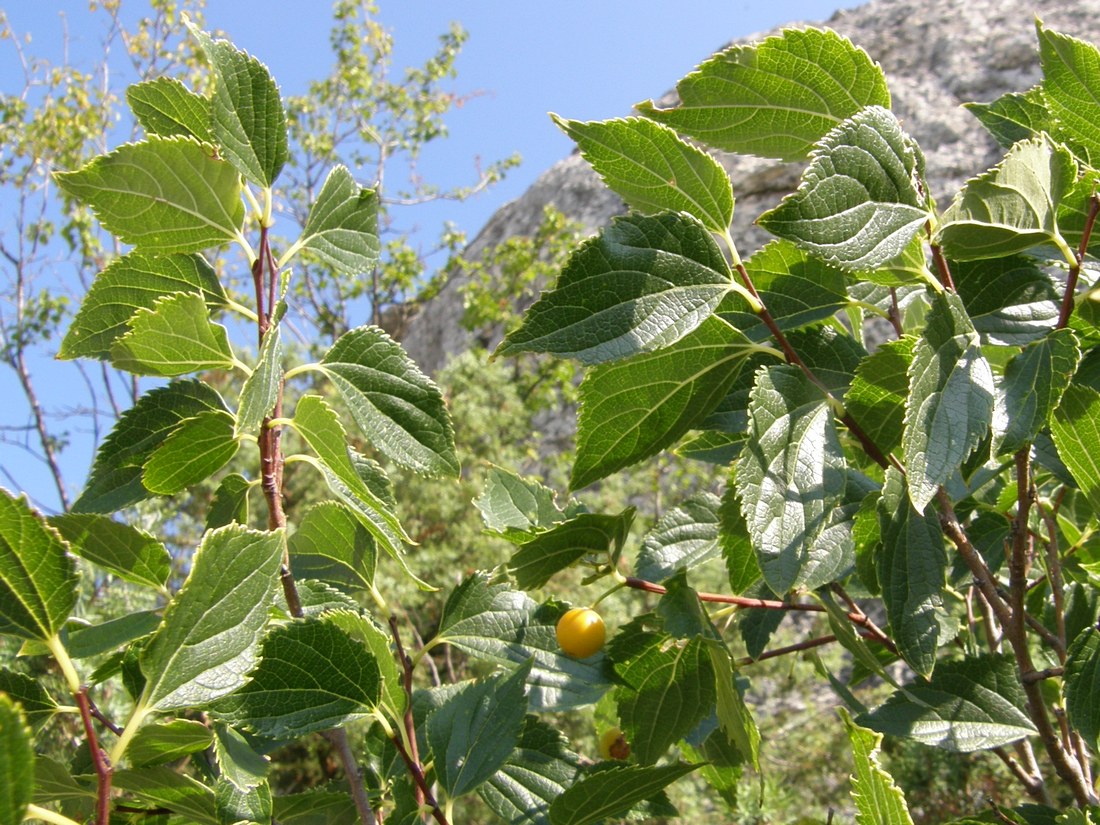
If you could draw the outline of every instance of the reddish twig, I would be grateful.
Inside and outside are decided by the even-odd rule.
[[[1077,284],[1082,264],[1087,253],[1087,249],[1097,217],[1100,212],[1100,198],[1095,193],[1090,197],[1089,210],[1079,246],[1075,253],[1076,263],[1069,270],[1065,291],[1061,305],[1056,329],[1061,329],[1066,327],[1073,309]]]
[[[96,811],[96,825],[109,825],[111,809],[111,793],[113,769],[107,754],[100,746],[93,722],[93,716],[86,686],[82,686],[75,696],[92,758],[97,780]]]

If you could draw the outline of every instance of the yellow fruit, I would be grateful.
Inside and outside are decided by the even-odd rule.
[[[598,613],[590,608],[573,608],[565,613],[559,620],[556,629],[556,635],[559,646],[567,654],[576,658],[586,658],[598,652],[603,646],[606,635],[604,622]]]
[[[628,758],[630,753],[630,748],[621,729],[617,727],[613,727],[604,732],[601,736],[599,742],[599,748],[600,756],[604,759],[611,759],[624,760]]]

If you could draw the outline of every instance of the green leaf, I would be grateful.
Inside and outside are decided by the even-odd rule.
[[[207,532],[193,558],[191,571],[183,586],[166,609],[161,628],[142,654],[140,667],[147,680],[141,703],[147,709],[164,711],[205,705],[243,686],[246,674],[255,661],[257,645],[276,589],[285,540],[283,531],[261,532],[234,525]]]
[[[356,610],[328,610],[323,616],[325,620],[335,625],[366,648],[373,657],[378,668],[381,687],[379,703],[385,705],[397,719],[405,709],[408,698],[404,688],[404,674],[398,665],[392,645],[392,637],[367,616],[362,615]]]
[[[795,367],[777,366],[759,372],[750,405],[751,420],[749,438],[739,460],[736,483],[746,521],[763,575],[773,591],[781,595],[798,586],[812,589],[833,580],[851,560],[850,532],[835,517],[844,498],[847,468],[830,406],[822,394]]]
[[[1072,255],[1057,226],[1057,209],[1063,197],[1072,188],[1077,176],[1077,165],[1069,151],[1044,135],[1015,144],[997,166],[968,182],[944,214],[935,239],[952,259],[963,260],[1003,257],[1046,243],[1053,243],[1070,256]]]
[[[536,481],[524,478],[496,466],[490,468],[483,491],[473,502],[480,512],[487,529],[499,533],[517,533],[529,536],[564,520],[564,512],[556,505],[554,492]]]
[[[1073,639],[1069,649],[1065,669],[1066,711],[1071,725],[1095,751],[1100,733],[1100,682],[1097,678],[1098,668],[1100,664],[1100,633],[1095,626],[1089,626]]]
[[[650,532],[645,535],[635,568],[635,576],[656,583],[662,582],[683,570],[687,570],[719,555],[719,511],[722,501],[712,494],[704,492],[695,495],[663,514]]]
[[[225,825],[239,825],[239,823],[255,823],[265,825],[272,822],[273,799],[269,785],[265,782],[248,789],[240,789],[231,782],[219,778],[215,786],[216,807],[220,821]]]
[[[496,815],[512,825],[550,825],[549,808],[553,801],[570,785],[577,770],[576,756],[568,751],[566,740],[556,727],[531,715],[527,715],[516,748],[492,777],[478,788],[479,795]]]
[[[942,609],[942,592],[945,586],[946,557],[942,532],[934,507],[922,513],[915,510],[904,478],[892,466],[887,472],[879,512],[883,551],[878,570],[878,577],[887,614],[899,652],[914,670],[923,675],[932,674],[941,632],[938,614]]]
[[[168,77],[159,77],[134,84],[127,88],[126,98],[135,118],[147,133],[165,137],[188,136],[207,143],[213,143],[210,127],[211,111],[210,100],[193,92],[177,79]]]
[[[33,803],[41,805],[56,802],[92,813],[97,794],[94,787],[79,784],[73,777],[67,767],[47,756],[36,754],[34,766],[34,790]]]
[[[888,455],[901,444],[904,422],[905,404],[908,397],[909,381],[908,375],[916,341],[912,337],[883,343],[876,351],[861,362],[844,400],[847,411],[884,455]]]
[[[845,120],[820,140],[795,192],[785,197],[781,204],[758,218],[757,223],[781,238],[785,238],[834,265],[853,271],[878,269],[903,253],[931,215],[917,186],[923,160],[914,142],[902,131],[895,117],[887,110],[874,105]]]
[[[503,766],[517,744],[527,710],[524,684],[531,667],[529,663],[507,673],[463,685],[429,716],[426,725],[427,740],[431,748],[437,780],[450,798],[456,798],[473,790],[490,778]]]
[[[53,715],[58,709],[57,703],[39,682],[26,675],[0,667],[0,695],[5,695],[20,706],[27,723],[35,730],[40,729]]]
[[[592,773],[576,782],[553,801],[550,807],[550,825],[591,825],[605,819],[623,815],[638,803],[650,798],[672,783],[695,770],[699,766],[685,763],[673,763],[659,766],[618,765]]]
[[[1025,701],[1014,660],[1003,655],[984,654],[963,660],[941,663],[930,681],[906,685],[881,706],[857,718],[856,723],[888,735],[902,737],[956,752],[986,750],[1015,742],[1035,734],[1035,729],[1025,710]]]
[[[270,187],[288,158],[286,118],[277,85],[264,65],[226,40],[215,40],[186,20],[189,29],[201,46],[214,73],[215,83],[212,105],[211,131],[223,155],[251,182],[262,188]]]
[[[673,130],[650,120],[635,117],[597,122],[567,120],[551,114],[555,124],[577,143],[581,153],[612,190],[634,209],[647,215],[665,211],[685,212],[696,218],[709,230],[722,234],[728,230],[733,217],[734,199],[730,179],[721,165],[710,155],[680,139]]]
[[[1058,405],[1078,365],[1081,354],[1076,337],[1071,330],[1060,329],[1031,344],[1009,362],[997,391],[994,424],[993,455],[1014,453],[1030,443],[1041,430],[1045,429],[1051,414]]]
[[[242,733],[233,728],[219,724],[214,724],[214,755],[219,768],[221,777],[241,790],[247,790],[264,782],[268,773],[269,765],[268,758],[256,752]]]
[[[282,825],[351,825],[359,820],[353,800],[348,793],[334,790],[330,786],[315,788],[301,793],[278,796],[273,799],[274,820]]]
[[[580,409],[578,414],[577,453],[570,480],[570,488],[576,490],[660,452],[700,423],[723,400],[752,349],[748,341],[717,317],[711,317],[682,339],[668,347],[624,361],[600,365],[588,371],[580,387]]]
[[[645,765],[654,765],[673,744],[689,732],[710,713],[716,700],[715,672],[708,652],[702,638],[676,639],[664,632],[650,631],[633,624],[620,631],[609,646],[608,653],[621,686],[614,690],[620,722],[630,744],[632,756]]]
[[[557,642],[555,630],[558,619],[565,609],[560,605],[538,605],[525,593],[514,590],[503,584],[489,584],[485,574],[473,574],[465,579],[452,593],[445,604],[438,634],[433,644],[448,643],[476,657],[498,665],[518,666],[532,659],[533,663],[528,680],[528,704],[533,712],[555,711],[593,704],[611,687],[603,653],[581,660],[563,654]]]
[[[958,295],[943,293],[934,297],[923,333],[916,345],[909,373],[910,386],[902,444],[908,476],[909,495],[916,510],[922,513],[941,485],[945,484],[989,432],[993,411],[994,387],[992,371],[981,350],[980,342]]]
[[[668,213],[650,217],[635,215],[618,218],[600,234],[581,245],[565,265],[554,289],[544,294],[528,311],[520,328],[508,334],[495,355],[515,355],[522,352],[545,352],[591,364],[621,359],[671,345],[700,325],[733,288],[731,273],[719,247],[704,226],[688,215]]]
[[[74,659],[88,658],[115,651],[135,640],[153,633],[160,625],[161,619],[160,610],[147,610],[127,613],[117,618],[104,621],[98,624],[89,625],[72,622],[68,625],[63,633],[63,640],[70,657]]]
[[[320,396],[303,396],[296,407],[293,426],[317,454],[329,486],[345,504],[349,505],[365,527],[388,554],[400,563],[411,577],[404,558],[403,543],[412,543],[402,528],[389,503],[367,484],[357,471],[348,449],[343,428],[331,407]]]
[[[958,293],[975,328],[987,343],[1006,346],[1023,346],[1051,332],[1059,313],[1060,289],[1034,260],[1021,255],[974,261],[952,263],[952,275]]]
[[[1100,51],[1092,44],[1046,28],[1037,19],[1036,24],[1043,79],[1041,85],[1042,97],[1054,127],[1054,136],[1072,145],[1076,151],[1090,166],[1097,167],[1100,156],[1100,141],[1096,134],[1095,124],[1100,118]]]
[[[520,588],[526,590],[542,587],[556,574],[588,555],[605,556],[609,554],[618,555],[622,548],[635,515],[635,508],[631,507],[616,515],[582,513],[543,532],[521,545],[508,562],[508,569]]]
[[[264,639],[259,664],[250,674],[246,685],[217,704],[216,711],[222,719],[271,739],[288,739],[335,727],[347,721],[368,715],[377,704],[381,695],[380,669],[371,652],[334,623],[322,617],[294,621],[274,630]]]
[[[1078,486],[1095,506],[1100,506],[1100,459],[1096,448],[1100,441],[1100,392],[1090,386],[1075,382],[1067,387],[1050,423],[1050,430],[1059,456],[1069,470]]]
[[[890,97],[881,68],[862,50],[831,30],[810,28],[802,30],[789,29],[755,44],[731,46],[711,58],[677,84],[679,107],[659,110],[650,102],[637,105],[638,112],[710,145],[726,151],[792,161],[805,159],[814,143],[840,122],[868,106],[890,107]]]
[[[239,175],[232,165],[218,158],[210,147],[187,137],[162,137],[151,135],[145,141],[123,145],[109,154],[98,156],[78,171],[55,174],[55,179],[67,194],[89,205],[106,230],[141,251],[152,254],[192,253],[239,238],[244,215]]]
[[[205,301],[197,293],[179,293],[156,300],[152,309],[139,309],[129,320],[129,331],[115,340],[110,349],[110,359],[113,366],[136,374],[171,377],[212,369],[232,369],[236,364],[225,327],[211,322]]]
[[[226,410],[224,403],[216,391],[206,384],[196,380],[174,382],[164,387],[155,388],[141,397],[134,406],[123,414],[99,448],[86,487],[72,507],[74,512],[90,512],[109,513],[148,498],[150,493],[142,484],[142,470],[149,457],[182,422],[207,411]]]
[[[208,308],[212,309],[226,305],[227,297],[212,267],[201,256],[176,254],[157,256],[132,251],[114,260],[96,277],[62,342],[58,357],[64,359],[81,357],[108,358],[114,342],[129,330],[128,322],[141,309],[152,311],[157,301],[164,296],[185,292],[201,293]]]
[[[735,682],[733,666],[728,650],[720,640],[708,639],[706,645],[716,677],[716,712],[718,723],[730,742],[735,745],[743,760],[760,772],[760,749],[761,737],[757,726]]]
[[[143,486],[151,492],[163,495],[172,495],[206,479],[229,462],[237,452],[239,443],[234,436],[235,417],[223,411],[208,411],[183,421],[152,454],[145,465],[142,477]]]
[[[733,594],[741,594],[760,579],[762,575],[743,514],[740,500],[737,494],[735,480],[731,478],[722,498],[719,514],[719,545],[728,572],[730,589]]]
[[[970,111],[1004,149],[1008,149],[1017,142],[1034,137],[1042,132],[1053,133],[1052,121],[1041,87],[1035,87],[1023,93],[1007,93],[990,103],[964,103],[963,107]]]
[[[35,754],[32,735],[17,707],[7,695],[0,694],[0,822],[13,823],[22,822],[32,798],[34,783]]]
[[[459,466],[455,451],[453,429],[439,388],[419,370],[400,345],[378,327],[361,327],[345,333],[326,354],[319,367],[337,387],[356,422],[375,448],[401,465],[427,475],[458,477]]]
[[[135,734],[127,749],[127,754],[132,765],[138,767],[162,764],[175,761],[193,753],[204,750],[212,745],[214,740],[212,731],[205,725],[200,722],[186,719],[177,719],[168,722],[146,725]]]
[[[59,633],[76,604],[79,577],[76,571],[75,562],[62,539],[29,504],[25,497],[16,498],[5,489],[0,488],[0,632],[28,639],[49,640]]]
[[[327,501],[312,506],[301,519],[297,530],[289,539],[292,569],[296,578],[314,579],[355,590],[365,590],[373,585],[376,561],[376,551],[373,539],[353,513],[339,502]]]
[[[346,167],[339,165],[331,170],[310,210],[302,235],[297,244],[313,253],[337,272],[346,275],[359,275],[372,272],[380,258],[380,242],[378,234],[378,198],[375,190],[359,187]]]
[[[190,777],[177,772],[171,767],[162,765],[128,770],[116,770],[113,777],[113,788],[131,793],[142,801],[168,810],[195,825],[222,825],[216,814],[215,795],[213,790]]]
[[[248,524],[248,494],[252,486],[249,481],[239,474],[233,473],[224,477],[216,489],[207,513],[205,527],[209,530],[224,526],[233,522]]]
[[[242,387],[236,421],[236,433],[254,433],[258,431],[265,417],[272,413],[283,377],[282,363],[281,328],[277,323],[270,327],[265,335],[259,352],[257,365]]]
[[[138,529],[101,515],[73,513],[50,517],[49,523],[68,543],[74,553],[110,571],[124,580],[158,589],[164,586],[171,571],[171,559],[165,546],[154,537]]]
[[[847,728],[853,751],[855,770],[852,780],[852,797],[856,804],[857,811],[856,818],[857,825],[913,825],[904,796],[888,772],[882,768],[878,758],[882,735],[856,725],[843,707],[839,712]]]

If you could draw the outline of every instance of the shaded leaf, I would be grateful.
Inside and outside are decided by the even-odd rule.
[[[313,505],[301,519],[298,528],[289,540],[292,568],[296,578],[316,579],[355,590],[366,589],[373,585],[376,560],[374,540],[351,511],[338,502],[328,501]]]
[[[113,787],[130,793],[139,799],[154,806],[164,808],[196,825],[223,825],[217,817],[214,791],[191,777],[179,773],[170,767],[164,765],[125,770],[116,770],[113,777]]]
[[[0,668],[0,695],[5,695],[20,706],[26,722],[35,730],[40,729],[58,709],[58,705],[53,698],[38,681],[26,675],[4,668]]]
[[[644,538],[635,567],[635,576],[656,583],[662,582],[683,570],[687,570],[719,555],[719,511],[722,501],[712,494],[703,492],[695,495],[664,513],[653,528]]]
[[[277,322],[269,327],[259,351],[257,363],[252,373],[246,380],[241,390],[235,426],[235,433],[254,433],[259,430],[263,421],[273,410],[283,378],[281,336],[281,327]]]
[[[1100,633],[1095,626],[1088,626],[1074,638],[1069,648],[1065,669],[1065,683],[1066,711],[1071,725],[1095,751],[1100,733],[1100,681],[1097,677],[1100,664]]]
[[[909,371],[916,342],[912,337],[885,342],[872,354],[861,361],[851,385],[843,400],[849,414],[884,455],[888,455],[901,444],[906,404],[909,393]]]
[[[487,782],[478,787],[478,793],[493,812],[511,825],[550,825],[549,806],[570,784],[577,770],[577,757],[567,749],[568,742],[556,728],[534,716],[528,715],[513,753]]]
[[[206,529],[213,529],[235,522],[248,525],[248,494],[253,485],[240,474],[232,473],[223,478],[216,489],[206,516]]]
[[[393,647],[391,635],[380,627],[368,616],[364,616],[356,609],[331,610],[324,614],[325,620],[335,625],[365,647],[373,657],[378,668],[381,687],[379,702],[387,706],[394,718],[398,718],[407,705],[408,699],[403,683],[404,675],[398,664]]]
[[[0,822],[13,823],[22,822],[33,796],[34,782],[35,754],[32,735],[17,707],[7,695],[0,694]]]
[[[952,263],[952,275],[958,293],[975,328],[989,343],[1007,346],[1024,345],[1049,333],[1054,326],[1059,313],[1060,293],[1049,275],[1031,259],[1023,256],[1008,257]]]
[[[521,545],[508,561],[508,569],[520,588],[526,590],[543,586],[552,576],[588,555],[618,555],[621,551],[636,511],[631,507],[616,515],[584,513],[554,526]]]
[[[1030,443],[1041,430],[1045,429],[1051,414],[1058,405],[1076,369],[1081,355],[1075,335],[1070,330],[1060,329],[1031,344],[1009,362],[997,391],[994,422],[993,454],[1014,453]]]
[[[1050,431],[1059,456],[1069,470],[1078,486],[1095,506],[1100,505],[1100,458],[1097,454],[1096,445],[1100,443],[1100,392],[1082,383],[1073,382],[1065,391],[1050,423]]]
[[[177,719],[167,722],[145,725],[135,734],[126,751],[131,764],[136,767],[162,764],[174,761],[188,755],[205,749],[213,744],[213,733],[208,727],[200,722],[184,719]]]
[[[673,763],[659,766],[617,765],[585,776],[571,786],[553,801],[550,807],[550,825],[589,825],[607,818],[624,814],[636,804],[653,796],[673,782],[695,770],[699,766],[685,763]]]
[[[219,724],[214,724],[214,755],[220,770],[220,776],[240,789],[245,790],[257,786],[266,779],[269,766],[268,758],[257,752],[249,743],[245,736],[233,728]]]
[[[1004,149],[1008,149],[1017,142],[1031,138],[1042,132],[1053,133],[1052,121],[1041,87],[1035,87],[1023,93],[1006,93],[990,103],[963,103],[964,108],[970,111]]]

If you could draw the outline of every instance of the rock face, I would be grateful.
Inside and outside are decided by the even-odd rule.
[[[1090,40],[1100,31],[1100,0],[874,0],[866,5],[837,13],[824,24],[844,35],[881,64],[887,76],[895,113],[926,156],[928,180],[942,210],[966,180],[997,162],[1002,153],[973,116],[959,104],[972,101],[988,102],[1007,92],[1024,92],[1040,79],[1034,21],[1037,15],[1048,28]],[[544,173],[523,196],[499,209],[467,249],[471,258],[508,237],[533,233],[541,220],[543,207],[550,204],[594,231],[626,208],[609,190],[576,152]],[[796,187],[803,166],[758,158],[717,154],[731,176],[737,201],[732,233],[744,258],[770,237],[751,222]],[[458,279],[454,279],[410,321],[403,342],[412,357],[427,371],[438,371],[450,355],[470,347],[470,336],[460,325],[463,310]],[[675,104],[675,93],[668,93],[659,101],[662,107]],[[774,31],[747,37],[743,42],[760,40]],[[609,111],[607,118],[624,114]]]

